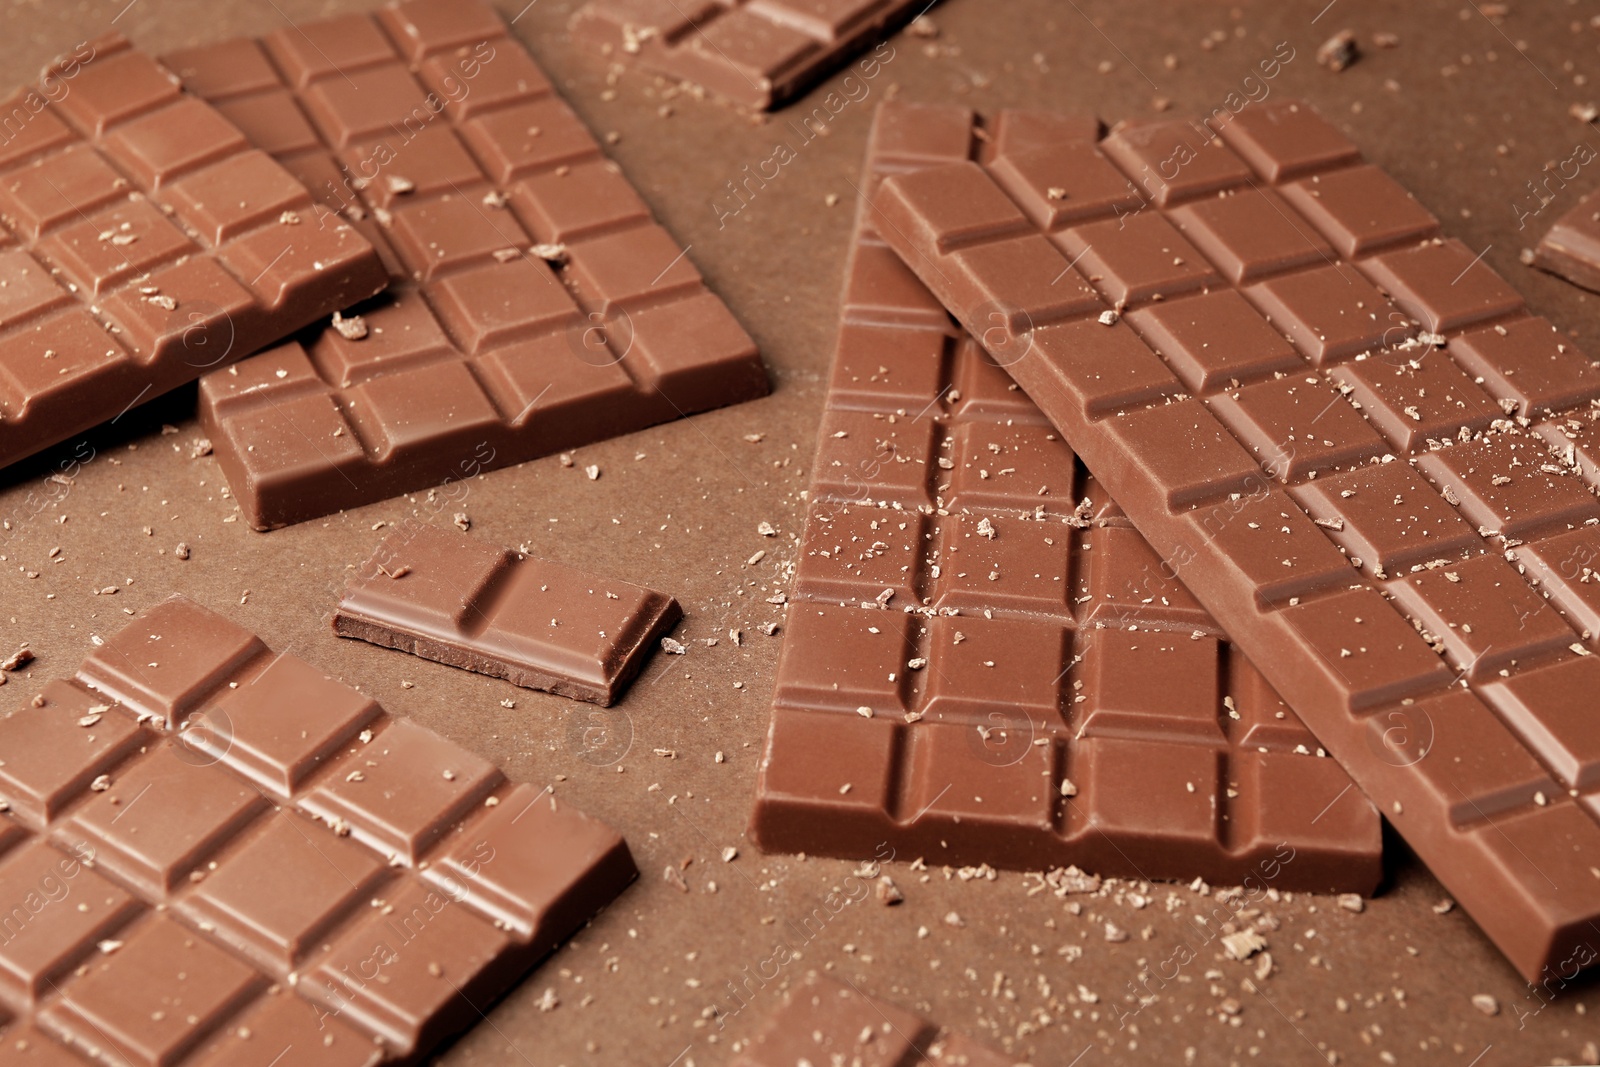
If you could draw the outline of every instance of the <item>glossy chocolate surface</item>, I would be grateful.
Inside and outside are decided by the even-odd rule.
[[[821,3],[793,0],[590,0],[571,19],[572,36],[613,59],[623,60],[758,111],[780,107],[913,18],[928,11],[936,0],[843,0]],[[880,45],[887,55],[892,61],[894,46]]]
[[[1242,883],[1262,880],[1289,889],[1372,891],[1381,873],[1380,819],[1255,670],[1085,471],[1048,421],[894,255],[864,209],[846,278],[843,311],[786,639],[751,830],[765,848],[846,857],[884,848],[932,863],[1035,869],[1072,865],[1103,875]],[[868,191],[938,147],[936,114],[896,108],[874,130],[862,185]],[[1087,139],[1098,127],[1088,118],[1063,122],[1063,131]]]
[[[388,535],[347,586],[333,619],[334,632],[510,681],[517,685],[610,706],[639,672],[658,641],[682,619],[682,610],[671,596],[625,582],[598,577],[553,561],[523,556],[460,533],[409,520]]]
[[[368,1065],[418,1062],[443,1040],[477,1022],[490,1003],[615,897],[637,874],[621,836],[531,785],[508,782],[494,765],[410,721],[389,716],[377,703],[184,597],[175,596],[144,612],[100,646],[71,680],[51,681],[0,723],[0,895],[9,907],[0,952],[0,1008],[13,1018],[0,1057],[6,1063],[178,1065]]]
[[[237,127],[194,95],[183,92],[175,76],[117,35],[86,41],[46,73],[52,97],[24,88],[0,100],[5,123],[0,146],[0,465],[6,465],[123,414],[133,407],[238,359],[384,287],[386,279],[376,252],[354,229],[338,218],[316,218],[309,193],[286,169],[252,146]]]
[[[1592,438],[1600,370],[1463,243],[1443,237],[1397,183],[1374,181],[1347,138],[1303,103],[1273,101],[1212,128],[1172,119],[1117,127],[1095,145],[1079,141],[1057,184],[1069,197],[1079,171],[1117,165],[1142,199],[1134,213],[1169,221],[1229,283],[1166,301],[1112,298],[1198,253],[1134,251],[1112,275],[1072,266],[1059,229],[1000,179],[996,161],[1014,152],[1060,150],[1061,136],[1026,144],[982,138],[885,184],[876,200],[879,230],[959,319],[982,331],[998,306],[1004,327],[981,335],[1161,553],[1519,970],[1530,977],[1592,962],[1593,923],[1600,921],[1600,731],[1575,711],[1591,691],[1597,633],[1581,606],[1590,561],[1600,548]],[[1264,360],[1246,360],[1210,326],[1210,307],[1240,293],[1305,359],[1287,372]],[[885,110],[881,124],[911,132],[977,128],[968,110]],[[1085,294],[1081,306],[1044,298],[1062,291]]]
[[[415,1],[174,54],[167,59],[192,92],[212,102],[313,190],[319,216],[349,218],[383,252],[394,282],[389,292],[335,324],[203,379],[199,413],[248,522],[259,530],[278,527],[592,442],[767,393],[767,380],[753,342],[564,101],[496,11],[475,0]]]

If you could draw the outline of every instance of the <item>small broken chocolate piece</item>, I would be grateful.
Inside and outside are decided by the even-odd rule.
[[[846,276],[843,308],[767,741],[762,756],[751,833],[765,850],[852,857],[888,844],[900,855],[938,857],[941,863],[1033,870],[1074,865],[1107,875],[1241,883],[1286,847],[1296,856],[1273,880],[1279,888],[1370,891],[1381,873],[1380,821],[1338,764],[1315,755],[1317,745],[1162,559],[1105,497],[1039,410],[969,336],[954,337],[936,298],[892,255],[869,211],[862,211]],[[892,104],[880,110],[869,144],[863,190],[943,154],[963,159],[971,139],[953,111]],[[1091,118],[1062,117],[1047,128],[1092,139],[1099,127]],[[1041,182],[1073,175],[1053,157],[1036,156]],[[1068,274],[1041,299],[1078,299]],[[1007,118],[997,129],[1004,144],[1030,128]],[[1094,324],[1087,345],[1128,328]]]
[[[408,519],[394,527],[348,585],[332,621],[334,632],[539,690],[610,706],[638,673],[659,639],[682,619],[682,610],[672,597],[636,585],[590,575],[569,566],[491,546],[476,538]]]
[[[571,18],[571,36],[614,59],[634,63],[648,71],[696,86],[750,110],[773,110],[799,96],[860,53],[932,7],[935,0],[863,0],[799,6],[691,2],[642,4],[634,0],[590,0]],[[937,36],[937,29],[926,18],[913,35],[925,38]]]
[[[807,1064],[876,1067],[1014,1067],[1015,1060],[884,1000],[867,996],[855,988],[810,972],[785,998],[747,1048],[732,1060],[733,1067],[794,1067]]]

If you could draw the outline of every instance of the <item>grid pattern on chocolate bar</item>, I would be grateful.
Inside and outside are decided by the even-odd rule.
[[[763,395],[768,385],[755,345],[576,116],[491,6],[473,1],[415,0],[376,11],[294,26],[264,37],[186,50],[168,58],[192,91],[209,100],[313,189],[320,214],[350,217],[384,255],[394,286],[358,315],[201,381],[200,416],[248,521],[257,528],[281,526]]]
[[[442,1039],[477,1022],[486,1006],[620,892],[636,873],[626,846],[616,832],[527,785],[510,783],[480,757],[381,708],[293,655],[273,653],[251,633],[176,595],[141,614],[97,649],[72,680],[50,681],[35,699],[0,723],[0,1061],[231,1067],[285,1063],[321,1067],[415,1062]]]
[[[0,465],[8,464],[120,414],[137,402],[184,384],[382,288],[386,279],[376,252],[349,225],[306,226],[312,198],[282,166],[250,147],[238,129],[198,98],[184,93],[171,73],[115,35],[90,42],[49,70],[45,83],[0,99],[0,379]]]
[[[1011,328],[993,347],[1168,560],[1183,555],[1189,584],[1525,974],[1563,958],[1600,918],[1600,897],[1590,872],[1600,860],[1600,748],[1575,709],[1599,642],[1578,589],[1600,544],[1594,438],[1600,371],[1468,248],[1438,235],[1435,221],[1394,182],[1376,179],[1347,138],[1301,103],[1253,106],[1212,131],[1175,120],[1118,128],[1096,144],[992,136],[963,110],[887,110],[880,122],[900,140],[966,126],[982,131],[975,154],[954,153],[887,184],[877,199],[879,228],[919,276],[975,330],[999,306]],[[1223,314],[1242,298],[1299,353],[1293,368],[1239,358],[1237,328]],[[1038,209],[1118,170],[1136,199],[1061,226]],[[1184,296],[1118,298],[1177,264],[1209,264],[1215,280]],[[1045,187],[1020,184],[1008,157],[1069,159]],[[1057,315],[1036,293],[1068,287],[1098,291],[1104,304]],[[1073,230],[1094,228],[1095,266],[1073,266]],[[1140,218],[1166,228],[1160,242],[1122,243]],[[1002,242],[1031,246],[1035,259],[987,254]],[[1240,500],[1272,521],[1237,522]]]
[[[1371,890],[1380,872],[1379,817],[1246,660],[1086,474],[1046,419],[894,256],[863,212],[847,276],[844,307],[753,822],[763,848],[848,855],[886,840],[903,856],[1030,869],[1073,864],[1110,875],[1241,882],[1285,845],[1297,856],[1273,882],[1287,888]],[[917,160],[923,145],[893,143],[880,131],[867,165],[866,188]]]
[[[695,85],[740,105],[757,110],[775,108],[800,95],[862,49],[932,7],[932,0],[729,0],[590,0],[571,19],[573,37],[596,47],[609,56],[631,61],[653,72]]]
[[[469,535],[408,519],[397,525],[349,581],[334,615],[333,632],[510,681],[517,685],[610,706],[636,676],[659,641],[683,616],[674,598],[649,588],[591,574],[567,565],[497,547]]]
[[[812,972],[791,990],[746,1049],[732,1060],[733,1067],[792,1067],[797,1064],[893,1065],[897,1067],[1014,1067],[1014,1061],[960,1033],[953,1032],[891,1002],[866,995],[853,985],[823,978]]]

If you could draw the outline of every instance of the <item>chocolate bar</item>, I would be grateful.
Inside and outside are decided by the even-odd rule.
[[[766,395],[768,385],[754,344],[578,119],[491,6],[471,0],[417,1],[283,29],[264,37],[187,50],[168,57],[191,91],[208,100],[314,190],[321,212],[349,217],[384,255],[394,283],[390,292],[347,318],[236,367],[206,375],[200,387],[200,417],[247,521],[258,529],[278,527],[622,434],[699,411]]]
[[[961,1034],[941,1028],[925,1018],[885,1000],[867,996],[855,987],[811,974],[791,991],[750,1045],[733,1060],[734,1067],[794,1067],[798,1064],[855,1065],[859,1067],[1010,1067],[1017,1062]]]
[[[864,212],[847,272],[840,331],[752,823],[752,836],[767,850],[860,857],[887,844],[905,859],[1035,870],[1073,865],[1106,875],[1238,883],[1257,880],[1284,889],[1370,892],[1381,877],[1380,818],[1256,671],[1085,472],[1045,418],[898,260]],[[864,189],[917,162],[919,145],[893,139],[921,113],[897,107],[882,114],[867,162]],[[1067,128],[1091,137],[1096,125],[1086,118]]]
[[[802,0],[590,0],[571,18],[572,37],[590,44],[609,57],[628,60],[650,71],[693,85],[751,110],[772,110],[798,97],[871,44],[886,37],[933,6],[934,0],[848,0],[820,5]]]
[[[1534,250],[1533,264],[1588,290],[1600,292],[1600,194],[1590,193],[1557,220],[1540,240]]]
[[[392,531],[349,583],[333,619],[334,632],[505,680],[513,684],[610,706],[640,670],[654,645],[677,624],[684,614],[674,598],[644,587],[598,577],[555,562],[521,555],[457,532],[407,519]]]
[[[1469,248],[1439,234],[1435,218],[1305,103],[1272,101],[1211,127],[1172,119],[1120,126],[1097,143],[1027,115],[1005,114],[982,126],[963,108],[886,111],[879,138],[917,155],[877,193],[878,227],[891,246],[1023,386],[1165,559],[1523,975],[1570,974],[1600,957],[1600,735],[1584,709],[1600,676],[1590,566],[1600,553],[1594,425],[1600,370]]]
[[[8,907],[0,960],[0,1061],[8,1063],[335,1067],[418,1062],[441,1041],[479,1021],[489,1004],[616,896],[637,874],[619,834],[530,785],[508,782],[493,765],[438,735],[385,713],[376,702],[179,595],[143,612],[96,648],[73,679],[52,681],[0,724],[0,896]]]
[[[169,391],[382,289],[387,279],[377,253],[353,228],[336,218],[316,219],[307,189],[203,101],[182,91],[176,77],[117,35],[88,41],[47,69],[37,87],[18,90],[0,104],[0,384],[0,465],[6,465],[123,414],[136,404]]]

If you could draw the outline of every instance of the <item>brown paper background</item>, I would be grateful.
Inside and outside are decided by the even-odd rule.
[[[420,722],[498,761],[513,778],[556,783],[558,795],[622,829],[644,873],[638,883],[438,1060],[446,1064],[723,1064],[805,969],[823,969],[1041,1064],[1318,1063],[1323,1048],[1345,1063],[1514,1064],[1578,1062],[1585,1041],[1600,1040],[1600,992],[1588,981],[1544,1008],[1459,910],[1438,916],[1439,884],[1393,839],[1387,885],[1360,915],[1315,896],[1262,904],[1274,970],[1254,994],[1240,986],[1256,965],[1231,961],[1190,931],[1201,897],[1159,884],[1143,910],[1116,898],[1080,897],[1082,915],[1010,871],[990,883],[890,864],[905,904],[850,903],[723,1029],[703,1017],[747,966],[754,969],[855,863],[763,856],[743,837],[780,640],[756,629],[784,616],[764,599],[787,586],[828,368],[857,172],[873,104],[885,98],[1093,110],[1106,119],[1152,114],[1154,97],[1169,97],[1174,114],[1210,110],[1284,40],[1296,55],[1268,85],[1272,94],[1307,96],[1426,204],[1546,313],[1599,354],[1594,298],[1518,264],[1517,253],[1600,178],[1598,159],[1521,231],[1514,206],[1536,207],[1525,184],[1584,140],[1600,152],[1600,131],[1568,115],[1569,105],[1600,98],[1594,5],[1520,0],[1497,22],[1468,2],[1335,2],[1313,23],[1325,1],[1239,4],[1025,0],[949,0],[933,13],[938,39],[896,38],[893,58],[818,139],[799,147],[795,124],[840,78],[764,122],[682,95],[663,117],[663,85],[637,72],[607,81],[608,66],[564,34],[575,0],[536,0],[515,28],[592,127],[621,136],[610,152],[763,347],[775,388],[772,398],[581,450],[570,469],[548,458],[471,481],[460,504],[415,495],[263,536],[237,522],[214,459],[191,459],[193,388],[88,436],[95,455],[68,487],[45,479],[73,456],[74,442],[0,476],[1,644],[32,643],[35,678],[70,673],[98,635],[175,589],[200,599]],[[382,537],[372,526],[411,514],[448,520],[466,511],[475,535],[669,590],[684,602],[686,657],[657,656],[617,710],[609,713],[330,636],[327,618],[343,576]],[[364,6],[339,2],[162,0],[63,3],[9,0],[0,8],[0,83],[20,84],[54,53],[114,27],[156,53]],[[1199,954],[1126,1029],[1107,1008],[1186,939]],[[714,203],[783,139],[797,156],[723,228]],[[595,713],[632,746],[616,765],[595,766],[578,756]],[[1340,75],[1317,66],[1316,45],[1345,26],[1356,31],[1366,56]],[[688,860],[686,895],[663,880],[663,867]],[[19,707],[32,687],[14,676],[3,703]],[[1496,1017],[1471,1007],[1478,992],[1500,1001]],[[1375,31],[1398,34],[1398,48],[1374,49]],[[1108,919],[1134,936],[1108,944]],[[547,987],[560,999],[552,1012],[536,1007]]]

